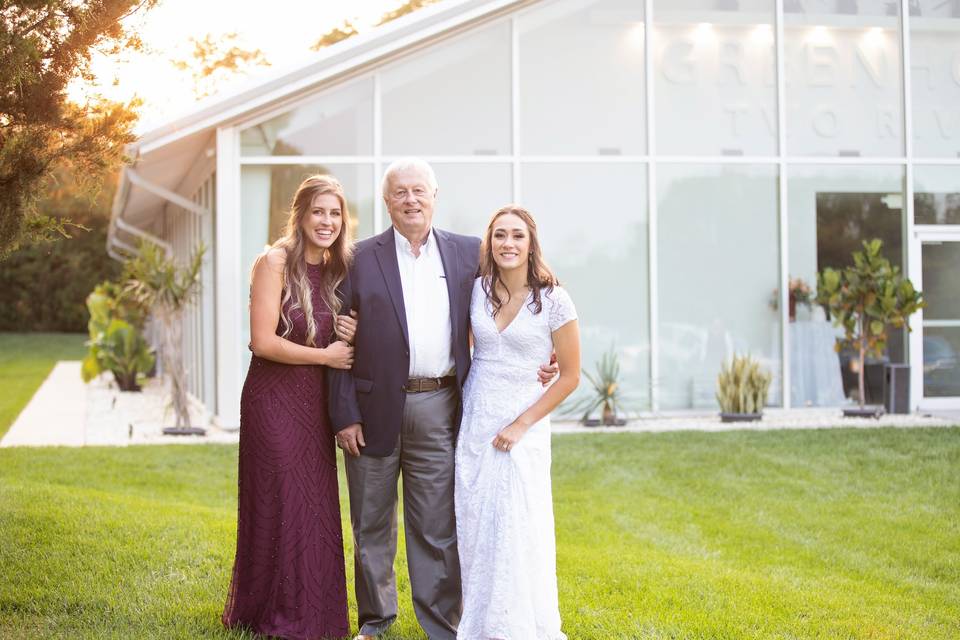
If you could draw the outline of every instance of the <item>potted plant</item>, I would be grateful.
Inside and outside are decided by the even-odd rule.
[[[582,372],[590,384],[589,395],[572,404],[571,411],[582,412],[581,422],[587,426],[624,426],[627,420],[618,416],[622,407],[623,397],[619,382],[620,374],[620,367],[618,357],[612,346],[596,364],[596,374],[593,375],[584,369]],[[601,419],[590,418],[591,413],[601,407]]]
[[[128,260],[125,266],[125,274],[127,278],[126,290],[139,302],[150,309],[159,326],[161,335],[160,358],[163,374],[170,379],[171,398],[176,422],[174,427],[162,429],[165,435],[204,435],[205,429],[190,425],[186,373],[182,350],[182,330],[184,310],[200,291],[200,270],[205,249],[202,244],[197,247],[187,265],[179,266],[173,257],[168,255],[156,244],[144,241],[140,245],[138,255]]]
[[[124,295],[120,285],[107,281],[98,285],[85,301],[90,315],[88,330],[90,338],[86,343],[89,350],[81,365],[81,372],[84,382],[89,382],[105,371],[111,372],[120,391],[141,391],[139,376],[149,372],[154,366],[155,358],[142,332],[144,311],[135,301]]]
[[[865,358],[869,355],[881,358],[888,339],[888,327],[906,327],[909,332],[908,317],[925,305],[921,292],[916,290],[909,279],[903,277],[898,268],[881,255],[882,240],[863,241],[863,250],[852,253],[854,264],[841,270],[826,268],[818,276],[817,302],[825,306],[836,325],[844,329],[844,336],[837,338],[835,348],[838,352],[846,346],[858,354],[858,408],[844,410],[844,416],[865,417],[880,417],[883,407],[865,407]]]
[[[761,420],[763,408],[766,404],[772,377],[771,373],[761,368],[760,363],[748,355],[742,356],[734,355],[730,361],[724,363],[718,376],[716,398],[721,409],[721,422],[740,422]]]

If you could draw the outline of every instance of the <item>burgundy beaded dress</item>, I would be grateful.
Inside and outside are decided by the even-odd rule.
[[[328,419],[325,366],[288,365],[253,356],[241,396],[237,546],[231,584],[222,620],[226,627],[246,628],[260,634],[300,640],[343,637],[348,633],[345,572],[334,439]],[[310,264],[308,272],[313,291],[312,299],[317,329],[316,346],[326,347],[333,332],[333,318],[320,293],[322,266]],[[306,344],[306,319],[301,310],[289,314],[293,327],[288,339],[299,344]]]

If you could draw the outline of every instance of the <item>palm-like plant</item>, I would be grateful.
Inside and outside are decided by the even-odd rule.
[[[623,394],[620,385],[620,366],[618,356],[612,346],[596,364],[596,373],[592,374],[584,369],[582,371],[590,385],[588,395],[575,402],[571,407],[571,411],[582,413],[581,421],[586,423],[591,413],[601,407],[601,420],[603,425],[614,425],[618,423],[618,415],[621,411],[623,402]]]
[[[186,307],[198,295],[200,288],[200,272],[205,246],[198,246],[187,264],[181,267],[172,256],[167,255],[158,245],[146,241],[140,244],[138,256],[129,259],[125,266],[126,290],[151,311],[161,330],[160,359],[164,375],[170,377],[172,402],[177,426],[170,432],[189,433],[189,416],[185,369],[182,351],[183,314]]]

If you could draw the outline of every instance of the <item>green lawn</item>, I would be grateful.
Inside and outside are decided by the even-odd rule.
[[[5,434],[23,408],[58,360],[81,360],[86,352],[84,344],[87,336],[83,334],[43,333],[0,333],[0,406],[0,439]]]
[[[555,437],[554,478],[562,616],[570,640],[622,638],[920,639],[960,637],[960,428],[594,435]],[[0,620],[1,638],[239,638],[218,625],[235,544],[236,447],[210,446],[0,450]],[[412,614],[407,579],[400,577],[401,616],[388,638],[422,638]],[[399,571],[405,573],[401,546]]]
[[[589,435],[554,438],[554,476],[561,611],[569,640],[610,639],[960,639],[960,428]],[[202,446],[0,449],[0,638],[244,638],[218,625],[235,547],[236,490],[236,446]],[[6,429],[57,360],[81,358],[83,335],[0,333],[0,435]],[[402,541],[398,559],[401,616],[387,639],[423,639],[412,614]],[[346,535],[348,579],[352,581],[350,535]],[[344,526],[348,532],[345,494],[342,490]]]

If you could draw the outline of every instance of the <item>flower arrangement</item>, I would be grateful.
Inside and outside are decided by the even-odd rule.
[[[796,319],[796,308],[799,303],[810,309],[817,296],[812,288],[803,278],[797,277],[788,279],[788,302],[789,318],[791,321]],[[772,310],[777,311],[779,307],[779,289],[774,289],[770,297],[769,305]]]

